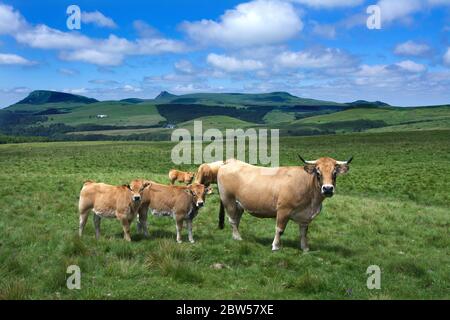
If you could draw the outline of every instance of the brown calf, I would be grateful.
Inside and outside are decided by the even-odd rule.
[[[115,218],[122,222],[125,240],[131,241],[130,226],[139,208],[141,201],[143,191],[150,184],[144,183],[138,188],[133,188],[129,185],[115,186],[102,183],[96,183],[92,181],[86,181],[80,191],[79,204],[79,212],[80,216],[79,229],[79,236],[82,236],[83,230],[87,221],[90,210],[94,211],[94,221],[96,236],[97,240],[100,236],[100,228],[101,218]]]
[[[158,216],[166,216],[173,217],[176,222],[177,240],[178,244],[182,242],[181,233],[183,226],[183,222],[186,221],[190,242],[194,243],[192,231],[192,222],[199,210],[204,204],[205,200],[205,194],[210,190],[201,184],[194,184],[187,186],[176,186],[159,184],[154,182],[143,180],[135,180],[130,184],[133,189],[140,189],[147,183],[151,183],[151,186],[145,189],[142,195],[141,205],[139,209],[139,217],[138,230],[143,231],[146,236],[148,235],[147,222],[148,209],[150,209],[153,215]]]
[[[218,161],[210,163],[205,163],[199,166],[196,176],[195,182],[201,184],[205,184],[203,185],[208,186],[213,183],[217,183],[217,175],[220,167],[224,165],[224,161]]]
[[[194,173],[192,172],[185,172],[173,169],[169,171],[169,179],[172,185],[177,181],[182,183],[189,184],[191,183],[194,177]]]

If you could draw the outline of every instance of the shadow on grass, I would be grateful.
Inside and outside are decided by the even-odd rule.
[[[265,237],[250,236],[246,237],[249,241],[253,241],[262,245],[266,247],[271,248],[272,246],[273,238]],[[285,239],[281,238],[281,247],[288,247],[300,250],[300,245],[298,240],[289,239],[287,238]]]

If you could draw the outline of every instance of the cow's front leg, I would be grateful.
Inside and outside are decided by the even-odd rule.
[[[176,230],[177,236],[176,234],[177,243],[182,243],[181,230],[182,232],[183,224],[183,219],[177,219],[176,222]]]
[[[308,252],[309,250],[307,235],[308,229],[308,224],[301,224],[299,225],[300,231],[300,247],[304,252]]]
[[[147,224],[148,210],[148,208],[144,207],[146,208],[141,208],[139,211],[139,217],[137,225],[139,234],[140,233],[143,232],[145,238],[149,236]]]
[[[272,251],[276,251],[280,249],[280,238],[282,234],[283,234],[289,219],[288,212],[289,211],[282,210],[284,211],[279,211],[277,212],[276,225],[275,236],[272,245]]]
[[[124,240],[129,241],[131,241],[130,224],[130,219],[127,218],[129,217],[124,216],[124,217],[120,219],[122,223],[124,234]]]
[[[195,243],[193,236],[192,227],[192,219],[191,221],[190,219],[186,221],[188,230],[188,235],[190,243]]]

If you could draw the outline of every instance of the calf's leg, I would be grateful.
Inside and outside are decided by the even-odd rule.
[[[195,243],[195,241],[193,237],[192,226],[192,220],[187,220],[186,224],[187,222],[188,234],[189,240],[191,243]]]
[[[99,215],[95,214],[94,215],[94,223],[96,239],[98,240],[100,237],[100,231],[101,217]]]
[[[180,218],[176,217],[176,234],[177,232],[176,239],[177,243],[182,243],[182,238],[181,233],[183,226],[183,218]]]
[[[138,231],[139,233],[143,232],[144,236],[147,237],[149,236],[147,224],[148,210],[148,208],[146,207],[139,209],[139,220],[137,224]]]
[[[124,234],[124,240],[129,241],[131,241],[130,224],[130,223],[129,219],[125,216],[124,217],[120,219],[122,223]]]
[[[85,209],[87,210],[80,211],[79,224],[79,235],[81,238],[85,225],[86,225],[89,213],[89,209]]]

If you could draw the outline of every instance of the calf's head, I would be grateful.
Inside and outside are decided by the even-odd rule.
[[[197,208],[199,208],[203,206],[205,202],[205,195],[209,193],[211,189],[209,188],[211,187],[206,187],[202,184],[194,183],[188,186],[188,188],[189,192],[193,195],[193,200]]]
[[[187,172],[185,176],[185,182],[187,183],[191,183],[193,181],[194,177],[194,173],[192,172]]]
[[[127,184],[128,189],[131,191],[132,195],[132,199],[134,202],[138,202],[142,199],[142,195],[145,189],[151,185],[151,182],[147,180],[137,179],[132,181],[128,186]]]
[[[308,173],[316,176],[318,182],[320,187],[320,191],[323,196],[328,197],[332,197],[335,191],[336,183],[336,179],[337,175],[347,173],[349,169],[349,165],[353,158],[353,157],[346,161],[338,161],[334,159],[326,157],[320,158],[313,161],[309,161],[305,160],[299,155],[300,160],[305,163],[304,170]]]

